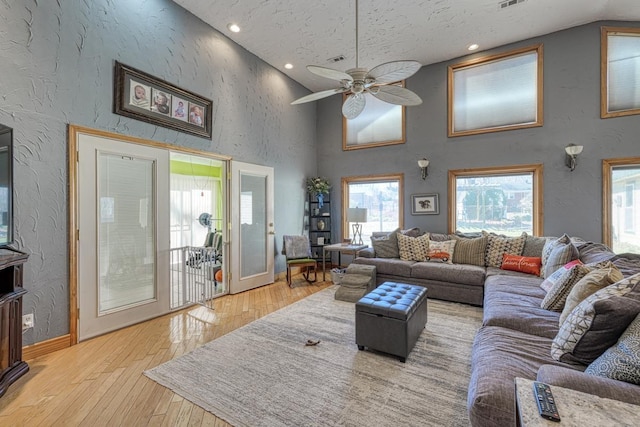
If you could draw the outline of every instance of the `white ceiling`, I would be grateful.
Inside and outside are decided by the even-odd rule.
[[[359,0],[359,66],[369,68],[385,62],[404,59],[416,60],[425,65],[440,62],[468,54],[467,45],[478,42],[481,51],[532,37],[599,20],[617,20],[640,21],[640,0],[526,0],[502,9],[499,0]],[[355,34],[355,0],[173,0],[249,51],[313,91],[336,87],[335,81],[316,76],[306,70],[305,65],[319,65],[344,71],[355,66],[356,49]],[[243,30],[234,34],[226,27],[230,23],[237,23]],[[328,59],[344,55],[345,61],[333,63]],[[295,67],[289,71],[282,66],[288,62]]]

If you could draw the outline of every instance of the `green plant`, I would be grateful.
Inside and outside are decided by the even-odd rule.
[[[322,177],[316,177],[312,178],[307,178],[306,183],[306,188],[309,193],[314,195],[321,194],[328,194],[331,187],[330,183],[326,178]]]

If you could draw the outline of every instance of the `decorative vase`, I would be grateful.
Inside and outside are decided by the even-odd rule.
[[[318,203],[318,207],[321,208],[323,207],[324,199],[324,194],[320,193],[317,193],[316,196]]]
[[[325,226],[325,222],[321,219],[317,221],[317,229],[320,230],[324,230]]]

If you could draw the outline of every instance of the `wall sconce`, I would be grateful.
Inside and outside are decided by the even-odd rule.
[[[577,164],[577,157],[583,150],[583,145],[578,145],[570,144],[565,147],[566,156],[565,157],[565,163],[568,168],[572,171],[574,170]]]
[[[347,222],[352,223],[353,240],[353,244],[361,245],[363,244],[362,237],[362,226],[360,223],[367,223],[367,208],[347,208]]]
[[[430,162],[425,158],[418,160],[418,164],[421,169],[422,175],[422,179],[425,180],[428,175],[428,166]]]

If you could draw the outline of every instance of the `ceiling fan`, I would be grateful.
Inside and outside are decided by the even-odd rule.
[[[365,68],[359,68],[358,47],[358,0],[355,0],[356,34],[356,67],[345,72],[324,67],[311,65],[306,67],[309,71],[319,76],[340,81],[340,87],[309,94],[290,103],[294,105],[314,101],[333,95],[350,92],[342,108],[342,114],[348,119],[352,119],[358,116],[363,110],[366,104],[365,94],[368,93],[382,101],[393,104],[407,106],[414,106],[422,103],[421,98],[412,91],[394,84],[415,74],[422,67],[419,62],[411,60],[403,60],[384,63],[375,67],[369,71]]]

